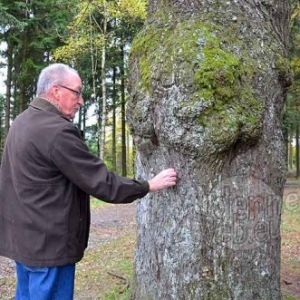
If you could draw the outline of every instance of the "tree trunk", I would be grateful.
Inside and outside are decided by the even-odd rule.
[[[90,50],[91,64],[92,84],[92,92],[93,90],[92,97],[92,102],[97,101],[96,80],[96,76],[98,64],[97,60],[98,56],[98,51],[96,47],[94,47],[94,34],[92,24],[92,16],[93,15],[89,14],[89,18],[90,30],[89,34],[90,38]],[[97,102],[99,107],[98,112],[97,129],[98,133],[97,152],[98,156],[100,157],[101,132],[102,121],[103,115],[100,108],[101,107],[100,99],[98,99],[99,101]],[[101,26],[100,28],[99,27],[100,31],[102,30]]]
[[[11,109],[11,93],[12,87],[13,67],[13,42],[9,41],[8,40],[7,47],[7,68],[6,87],[6,95],[5,114],[5,139],[6,137],[10,127]]]
[[[289,151],[289,156],[288,160],[289,164],[289,167],[292,172],[293,168],[293,132],[290,132],[289,137],[289,145],[288,143]]]
[[[176,187],[157,193],[149,194],[137,204],[138,238],[135,262],[136,283],[131,299],[142,300],[186,300],[257,299],[274,300],[281,299],[280,282],[280,226],[281,204],[286,172],[285,155],[282,128],[282,111],[287,87],[290,83],[290,71],[287,56],[289,9],[289,0],[263,1],[225,1],[149,0],[148,17],[143,30],[133,42],[131,56],[131,101],[128,106],[128,120],[138,152],[137,176],[148,179],[164,168],[174,167],[178,173],[179,179]]]
[[[300,163],[299,158],[300,160],[299,149],[299,126],[297,123],[296,128],[295,136],[296,142],[296,157],[295,161],[296,167],[296,178],[299,178],[300,174]]]
[[[22,41],[21,60],[20,75],[18,79],[19,89],[18,105],[16,114],[18,115],[19,114],[27,108],[27,104],[28,98],[27,90],[28,88],[25,75],[28,71],[28,69],[27,71],[28,66],[26,66],[28,57],[29,49],[29,47],[30,33],[28,28],[26,28],[22,36]],[[25,21],[29,16],[28,17],[28,12],[26,12],[24,17]]]
[[[120,67],[121,83],[120,90],[121,88],[121,134],[122,148],[121,146],[122,152],[122,176],[126,177],[127,175],[127,166],[126,151],[127,153],[126,144],[126,119],[125,106],[126,102],[125,93],[125,62],[124,57],[125,47],[122,41],[121,46],[121,60],[122,62]]]
[[[0,96],[0,111],[1,109],[0,118],[0,162],[2,159],[2,155],[4,146],[5,138],[5,98]]]
[[[113,68],[113,73],[112,80],[113,84],[112,99],[113,103],[112,106],[112,154],[111,152],[112,158],[112,171],[116,172],[117,168],[116,159],[116,152],[117,154],[116,145],[117,141],[116,140],[116,129],[117,125],[116,118],[117,96],[117,89],[116,84],[117,70],[115,66]]]
[[[103,24],[102,30],[103,38],[103,43],[101,53],[102,53],[101,58],[101,79],[102,101],[102,108],[101,125],[99,129],[99,157],[104,160],[105,153],[106,135],[106,127],[107,109],[107,105],[106,78],[106,56],[107,34],[107,22],[108,22],[106,14],[106,7],[103,3],[104,7]]]

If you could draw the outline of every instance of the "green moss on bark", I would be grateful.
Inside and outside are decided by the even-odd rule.
[[[265,68],[264,63],[265,59],[258,60],[256,55],[251,56],[251,53],[259,52],[259,43],[254,41],[251,45],[251,50],[240,37],[239,26],[235,26],[227,30],[222,27],[193,19],[170,21],[165,17],[146,25],[144,29],[137,37],[132,45],[131,56],[138,65],[139,77],[135,87],[143,94],[148,94],[152,100],[157,101],[155,94],[158,84],[167,89],[176,86],[182,91],[183,99],[177,99],[175,109],[178,113],[179,122],[192,122],[192,126],[197,126],[203,128],[206,137],[209,141],[213,152],[224,151],[238,140],[250,142],[258,140],[261,132],[264,103],[265,99],[258,95],[255,84]],[[286,59],[278,59],[279,74],[286,74]],[[273,55],[274,51],[270,48],[266,55]]]

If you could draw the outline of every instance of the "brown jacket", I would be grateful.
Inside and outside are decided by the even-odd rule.
[[[30,266],[47,267],[63,265],[78,262],[82,257],[88,241],[90,217],[89,195],[113,203],[129,203],[146,195],[150,188],[146,181],[137,181],[127,178],[122,178],[109,171],[101,160],[89,152],[77,128],[58,111],[54,105],[41,98],[35,98],[31,103],[28,109],[18,116],[9,130],[3,155],[0,172],[0,255],[6,256],[14,260]]]

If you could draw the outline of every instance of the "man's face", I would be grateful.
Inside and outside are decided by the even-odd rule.
[[[70,74],[70,75],[67,80],[64,81],[64,84],[57,84],[58,100],[58,104],[64,115],[69,119],[74,119],[76,113],[84,102],[81,92],[82,90],[82,82],[80,78],[80,77],[75,74]]]

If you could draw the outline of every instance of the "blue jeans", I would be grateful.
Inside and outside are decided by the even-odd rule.
[[[74,293],[75,263],[68,265],[56,267],[34,267],[26,266],[20,263],[16,262],[17,280],[16,292],[16,296],[15,300],[72,300]]]

